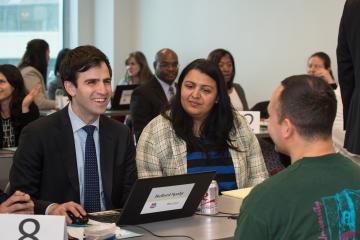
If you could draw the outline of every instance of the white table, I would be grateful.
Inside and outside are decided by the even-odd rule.
[[[236,219],[230,219],[227,217],[216,217],[195,215],[187,218],[182,218],[164,221],[149,223],[139,225],[158,235],[185,235],[190,236],[194,239],[199,240],[224,239],[233,239],[234,233],[236,226]],[[238,215],[242,201],[241,199],[224,196],[219,199],[219,211]],[[188,239],[186,238],[158,238],[143,230],[134,226],[126,226],[125,229],[139,233],[143,233],[145,235],[134,239],[145,239],[149,240],[166,239],[172,240],[177,239]]]

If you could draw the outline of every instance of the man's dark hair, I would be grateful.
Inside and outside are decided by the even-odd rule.
[[[284,88],[279,97],[279,104],[278,108],[279,120],[280,122],[287,118],[293,123],[301,136],[310,139],[319,138],[324,139],[331,137],[333,124],[336,114],[337,104],[335,95],[333,89],[322,79],[318,77],[307,75],[297,75],[286,78],[281,83]]]
[[[172,100],[170,106],[170,111],[166,111],[161,114],[165,117],[170,120],[177,136],[185,141],[190,149],[202,149],[206,152],[211,150],[220,151],[224,151],[230,148],[237,150],[232,143],[235,139],[231,139],[234,128],[234,114],[226,88],[222,73],[216,64],[211,61],[202,59],[195,60],[185,67],[179,77],[176,94]],[[210,113],[202,124],[201,128],[200,139],[206,139],[209,143],[206,150],[203,147],[193,133],[193,119],[184,109],[181,104],[181,89],[184,78],[191,70],[197,70],[213,79],[216,83],[217,89],[217,102],[210,111]]]
[[[99,66],[103,61],[107,65],[109,72],[111,78],[112,74],[112,70],[108,59],[104,53],[97,48],[93,46],[89,45],[80,46],[68,52],[65,57],[61,62],[60,67],[60,71],[59,71],[63,85],[65,81],[69,81],[77,87],[77,83],[78,73],[87,71],[91,68]],[[71,101],[71,96],[68,95],[68,96]]]

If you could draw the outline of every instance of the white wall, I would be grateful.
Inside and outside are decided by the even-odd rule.
[[[210,51],[216,48],[224,48],[229,50],[235,57],[237,73],[235,82],[239,82],[245,90],[250,107],[259,101],[269,99],[273,90],[281,80],[290,75],[304,73],[308,56],[314,52],[319,50],[327,52],[333,61],[333,69],[336,76],[336,51],[338,28],[343,7],[345,0],[240,0],[121,0],[122,5],[132,4],[133,10],[132,15],[136,18],[130,28],[121,30],[124,35],[130,34],[134,37],[127,39],[133,41],[133,45],[129,51],[136,49],[143,51],[151,66],[155,54],[159,49],[166,47],[173,48],[178,54],[182,68],[194,58],[206,57]],[[125,71],[123,66],[121,72]]]
[[[125,71],[124,61],[129,52],[139,50],[144,52],[151,67],[156,52],[160,49],[166,47],[174,49],[178,54],[180,62],[182,68],[193,59],[207,56],[210,51],[216,48],[224,48],[232,52],[235,58],[237,72],[235,81],[241,84],[245,90],[250,107],[259,101],[269,99],[272,92],[281,80],[290,75],[304,73],[306,69],[306,62],[309,55],[316,51],[324,51],[329,54],[333,62],[332,66],[336,77],[336,51],[338,28],[343,7],[345,0],[207,0],[79,0],[79,18],[83,17],[83,21],[79,21],[79,43],[92,42],[106,52],[112,62],[114,70],[114,83],[122,78]]]

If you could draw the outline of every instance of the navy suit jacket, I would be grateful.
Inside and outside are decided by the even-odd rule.
[[[35,213],[43,214],[50,203],[62,203],[70,201],[80,203],[79,183],[73,132],[67,107],[62,110],[51,115],[37,120],[31,123],[23,129],[20,139],[19,145],[13,159],[13,164],[10,173],[10,179],[11,193],[17,189],[27,193],[33,198],[35,205]],[[126,200],[137,175],[134,157],[135,153],[135,149],[129,129],[124,125],[105,116],[100,116],[99,125],[100,159],[100,165],[103,187],[105,198],[106,209],[120,208]]]

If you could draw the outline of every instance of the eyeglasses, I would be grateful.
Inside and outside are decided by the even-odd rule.
[[[178,69],[179,68],[179,64],[177,63],[161,63],[159,64],[160,68],[167,69],[174,68]]]

